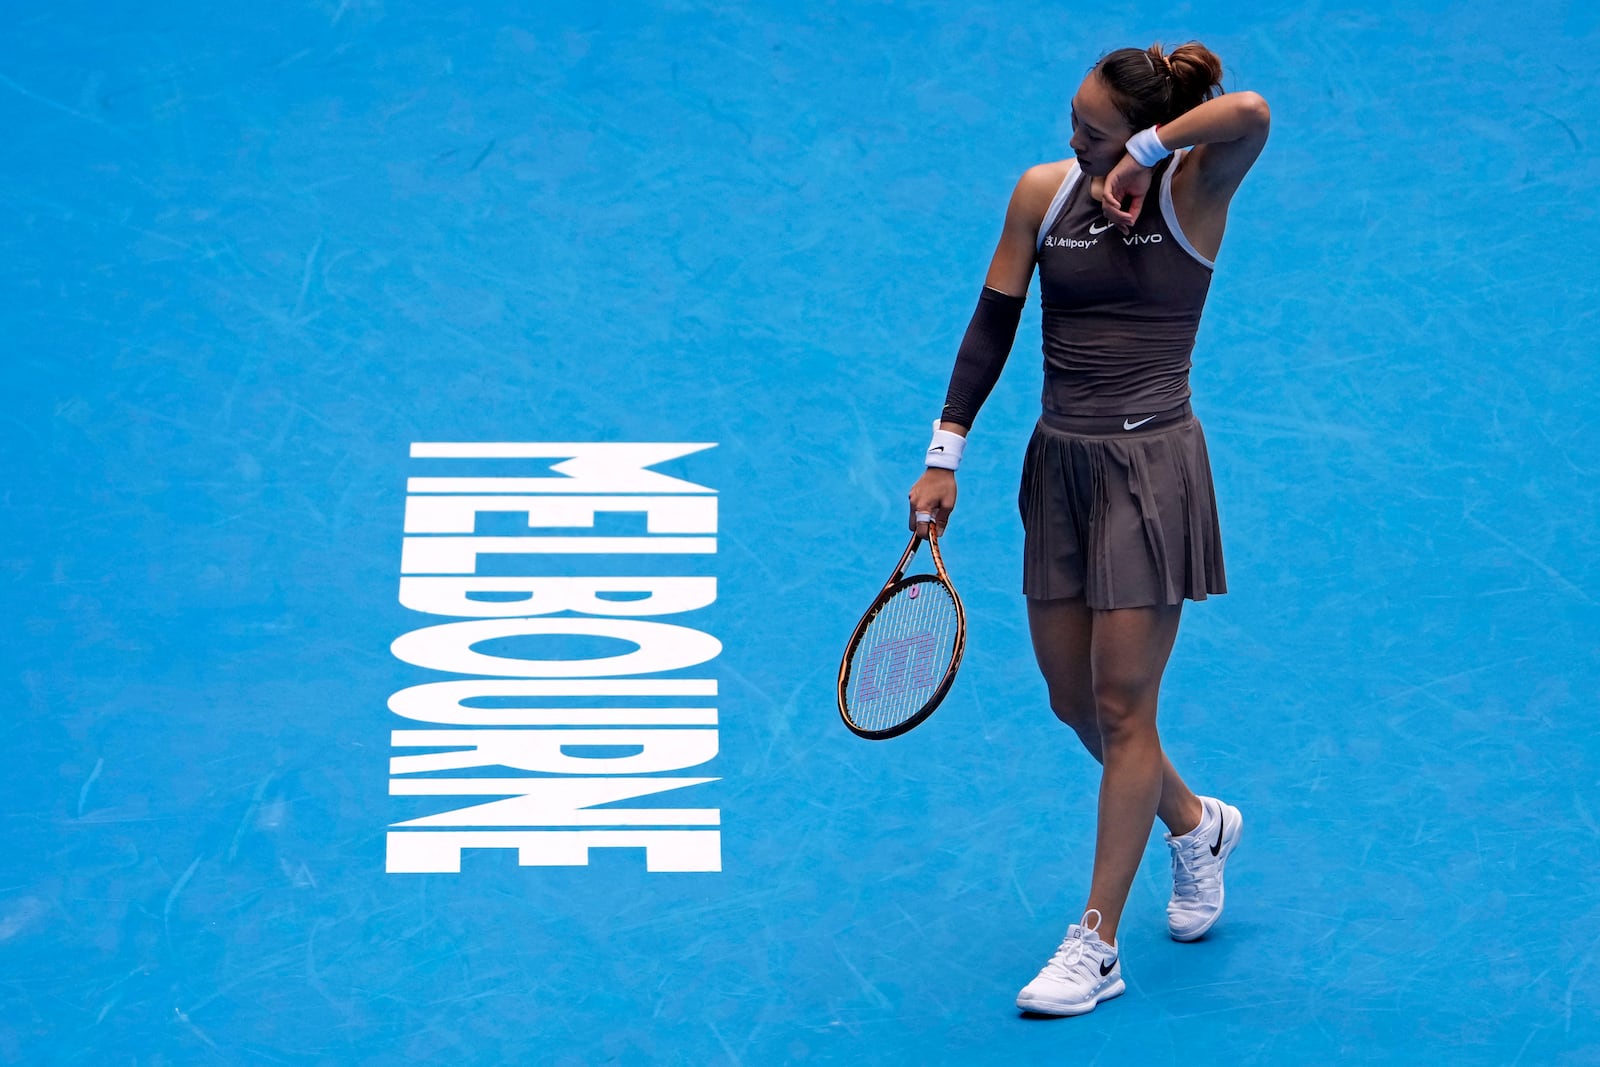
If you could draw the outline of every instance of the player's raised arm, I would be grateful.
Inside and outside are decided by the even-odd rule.
[[[1146,114],[1128,115],[1133,134],[1126,141],[1125,153],[1107,178],[1106,217],[1119,225],[1131,226],[1139,216],[1150,181],[1151,168],[1176,150],[1191,149],[1173,183],[1173,197],[1186,228],[1213,252],[1220,241],[1223,220],[1232,197],[1265,146],[1270,129],[1270,109],[1261,94],[1245,91],[1214,95],[1222,74],[1220,62],[1207,50],[1189,44],[1166,56],[1160,73],[1166,77],[1174,101],[1188,105],[1171,121],[1145,124]]]

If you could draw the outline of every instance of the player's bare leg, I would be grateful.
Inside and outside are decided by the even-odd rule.
[[[1037,660],[1048,687],[1050,706],[1058,718],[1072,728],[1084,746],[1097,762],[1104,763],[1101,733],[1094,695],[1091,653],[1095,613],[1081,600],[1028,600],[1030,630]],[[1163,752],[1162,757],[1161,795],[1156,814],[1175,837],[1194,830],[1202,819],[1203,807]]]
[[[1115,945],[1117,927],[1164,792],[1164,775],[1170,765],[1163,754],[1155,722],[1160,682],[1174,643],[1181,614],[1181,604],[1095,612],[1091,628],[1090,654],[1093,695],[1099,724],[1103,765],[1094,869],[1087,906],[1101,913],[1100,937]],[[1200,801],[1183,786],[1197,809]]]

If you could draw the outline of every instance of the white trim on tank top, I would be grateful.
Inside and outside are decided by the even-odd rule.
[[[1180,163],[1190,150],[1183,149],[1174,154],[1174,161],[1164,172],[1159,193],[1159,201],[1164,220],[1179,245],[1196,260],[1208,268],[1214,270],[1215,262],[1201,254],[1186,237],[1177,218],[1171,195],[1171,183]],[[1044,240],[1065,209],[1066,203],[1082,174],[1075,159],[1071,164],[1049,207],[1036,236],[1036,251],[1042,249]]]
[[[1044,239],[1059,218],[1082,172],[1075,159],[1070,165],[1066,176],[1059,187],[1042,222],[1036,238],[1036,252],[1042,250]]]
[[[1185,148],[1174,154],[1173,162],[1167,167],[1162,179],[1159,196],[1161,210],[1166,224],[1179,245],[1195,259],[1209,269],[1214,269],[1214,262],[1201,254],[1191,243],[1183,232],[1177,218],[1171,195],[1171,184],[1176,171],[1189,150]]]

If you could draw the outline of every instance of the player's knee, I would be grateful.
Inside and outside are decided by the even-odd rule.
[[[1051,710],[1060,721],[1081,734],[1087,731],[1098,731],[1098,717],[1094,700],[1089,694],[1073,692],[1069,693],[1052,690],[1050,700]]]
[[[1155,723],[1153,695],[1146,692],[1143,687],[1097,682],[1094,691],[1096,716],[1102,740],[1109,745],[1136,739],[1154,731]]]
[[[1094,711],[1094,694],[1085,686],[1050,685],[1050,709],[1059,720],[1081,733],[1087,729],[1095,729],[1099,722]]]

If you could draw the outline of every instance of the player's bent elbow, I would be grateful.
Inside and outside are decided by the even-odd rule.
[[[1254,91],[1244,91],[1228,95],[1236,99],[1235,106],[1239,108],[1242,116],[1246,122],[1250,131],[1262,136],[1270,129],[1271,119],[1270,107],[1264,97]]]

